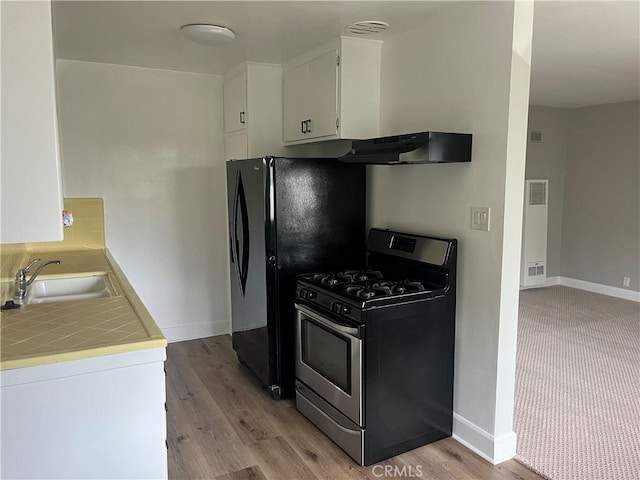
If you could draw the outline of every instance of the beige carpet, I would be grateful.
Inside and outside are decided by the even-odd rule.
[[[515,411],[515,429],[518,440],[516,459],[543,476],[553,480],[640,480],[640,303],[615,298],[565,287],[558,286],[520,291]]]

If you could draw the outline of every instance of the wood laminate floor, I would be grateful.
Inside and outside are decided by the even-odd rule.
[[[433,480],[540,479],[537,475],[513,460],[493,466],[451,438],[439,441],[369,467],[360,467],[338,447],[296,410],[292,400],[273,401],[250,371],[238,363],[229,335],[169,344],[166,364],[167,382],[169,479],[259,480],[297,480],[318,479],[323,480],[413,478]]]

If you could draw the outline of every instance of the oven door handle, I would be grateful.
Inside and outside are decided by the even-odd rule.
[[[328,414],[312,401],[308,394],[304,395],[308,389],[300,385],[296,381],[295,389],[298,394],[302,395],[308,404],[333,425],[343,432],[350,435],[358,435],[362,433],[352,428],[347,428],[337,420]]]
[[[354,327],[349,327],[335,323],[319,315],[305,307],[301,305],[296,303],[294,305],[297,310],[318,323],[323,325],[328,328],[332,330],[356,337],[357,337],[359,333],[359,329]]]

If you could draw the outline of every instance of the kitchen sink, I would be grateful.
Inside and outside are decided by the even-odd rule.
[[[25,304],[34,304],[72,301],[105,297],[112,297],[117,295],[112,282],[107,274],[99,274],[76,277],[50,278],[35,280],[28,289],[25,299]]]

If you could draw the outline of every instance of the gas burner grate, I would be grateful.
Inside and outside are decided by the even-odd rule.
[[[347,286],[345,290],[347,294],[363,299],[368,299],[376,297],[385,296],[389,294],[383,289],[375,288],[370,286],[361,284],[353,284]]]
[[[353,269],[351,270],[345,270],[337,272],[315,273],[303,275],[302,277],[317,284],[331,286],[341,285],[351,283],[364,282],[372,280],[380,280],[384,278],[381,272],[376,270],[369,270]]]
[[[420,282],[408,280],[401,281],[383,280],[377,281],[366,281],[354,284],[350,284],[345,287],[345,294],[353,296],[363,299],[367,299],[379,297],[402,295],[406,293],[411,293],[425,291],[424,285]]]
[[[382,271],[371,269],[345,269],[345,270],[321,273],[314,273],[302,275],[301,277],[323,288],[329,289],[335,293],[362,300],[376,299],[384,297],[400,297],[407,294],[434,290],[433,285],[410,279],[398,280],[385,279]]]
[[[365,270],[346,270],[338,274],[346,278],[349,278],[351,283],[359,282],[363,282],[371,280],[383,279],[383,273],[377,270],[371,270],[367,269]]]

